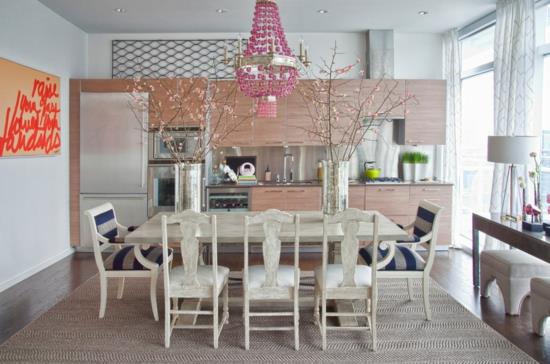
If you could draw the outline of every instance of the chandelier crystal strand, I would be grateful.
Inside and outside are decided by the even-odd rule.
[[[246,95],[257,99],[257,105],[256,112],[259,117],[276,117],[277,105],[277,97],[283,97],[288,95],[294,90],[298,78],[297,61],[288,45],[280,19],[278,7],[274,0],[257,0],[255,7],[253,23],[250,37],[236,73],[238,83],[242,92]]]

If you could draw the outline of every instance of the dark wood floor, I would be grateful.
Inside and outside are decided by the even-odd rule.
[[[545,338],[540,338],[531,332],[529,305],[529,298],[525,301],[520,317],[505,316],[503,303],[498,290],[493,290],[494,293],[490,299],[479,299],[478,289],[473,289],[471,270],[472,258],[462,251],[452,250],[450,252],[439,252],[431,276],[460,303],[524,351],[540,362],[550,363],[550,332]],[[88,253],[77,253],[68,257],[0,294],[0,344],[37,318],[98,272],[92,254]],[[239,254],[225,254],[220,257],[220,263],[233,269],[240,269],[242,260]],[[301,256],[301,265],[303,270],[311,270],[319,263],[320,257],[314,253]],[[285,256],[283,260],[291,259],[291,256]]]

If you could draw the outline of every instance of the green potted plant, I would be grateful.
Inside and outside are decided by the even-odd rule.
[[[427,166],[429,159],[428,155],[424,153],[420,152],[412,151],[414,152],[404,152],[402,155],[403,181],[418,181],[427,178],[428,176]]]

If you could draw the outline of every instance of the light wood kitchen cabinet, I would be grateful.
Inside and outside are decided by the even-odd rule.
[[[252,187],[251,190],[251,211],[264,211],[268,209],[275,209],[284,210],[286,209],[285,196],[285,192],[283,187]]]
[[[159,128],[161,120],[165,122],[167,126],[176,128],[189,127],[197,127],[205,121],[204,108],[205,99],[208,83],[206,78],[177,78],[173,79],[160,79],[144,80],[144,86],[149,89],[149,128]],[[171,98],[173,94],[180,94],[184,101],[185,107],[179,113],[177,101]],[[161,108],[156,109],[154,105],[161,105]]]
[[[285,192],[286,210],[291,211],[310,211],[321,210],[321,187],[299,187],[293,188],[287,187],[289,188],[285,188]]]
[[[366,210],[376,210],[387,216],[405,216],[409,215],[409,186],[387,185],[379,185],[375,186],[366,186],[365,188]]]
[[[414,95],[415,98],[406,102],[405,117],[405,121],[397,123],[397,140],[399,144],[412,145],[438,145],[445,144],[446,134],[446,80],[406,80],[406,93]]]
[[[211,113],[211,132],[223,135],[228,134],[228,136],[224,138],[216,145],[220,147],[249,146],[253,146],[253,129],[252,106],[252,98],[246,96],[240,91],[236,82],[231,80],[225,81],[217,81],[217,89],[214,96],[218,104],[222,106],[224,101],[233,106],[234,116],[232,116],[223,111],[223,108],[218,108]],[[229,119],[233,117],[233,121]]]
[[[255,187],[251,188],[251,211],[264,211],[268,209],[273,208],[285,211],[304,211],[308,210],[312,211],[321,209],[321,187],[316,186],[292,187],[277,187]]]
[[[373,96],[372,104],[369,108],[369,113],[383,113],[391,109],[393,105],[401,104],[388,112],[388,118],[395,119],[403,119],[405,116],[405,107],[404,103],[400,104],[404,99],[406,92],[406,84],[405,80],[394,80],[386,79],[382,80],[368,79],[363,81],[362,88],[364,91],[362,93],[362,97],[367,98],[371,92]],[[386,97],[390,92],[392,93],[392,97]]]
[[[281,146],[285,145],[285,124],[287,116],[287,102],[286,98],[277,98],[277,118],[261,118],[255,115],[253,117],[254,121],[253,136],[253,146]]]
[[[349,186],[348,195],[348,206],[351,208],[357,208],[363,210],[365,209],[365,186]]]
[[[312,80],[300,80],[295,90],[290,95],[286,97],[286,126],[285,145],[321,145],[319,138],[306,131],[312,129],[312,121],[310,113],[310,109],[313,105],[305,99],[302,93],[315,82]]]
[[[451,243],[452,239],[452,202],[453,185],[425,185],[423,186],[410,186],[410,197],[409,210],[411,215],[415,217],[420,201],[427,200],[444,208],[440,221],[438,240],[438,245],[447,245]]]

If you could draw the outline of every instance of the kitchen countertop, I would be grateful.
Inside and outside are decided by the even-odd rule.
[[[211,184],[206,186],[209,188],[237,188],[260,187],[308,187],[306,186],[314,187],[318,187],[322,186],[322,182],[315,180],[313,181],[299,181],[288,183],[278,183],[271,181],[270,182],[260,181],[255,185],[241,185],[234,183]],[[454,184],[442,181],[429,181],[407,182],[376,182],[354,181],[349,181],[349,187],[358,186],[376,186],[385,185],[420,186],[431,186],[435,185],[446,186],[450,186]]]

